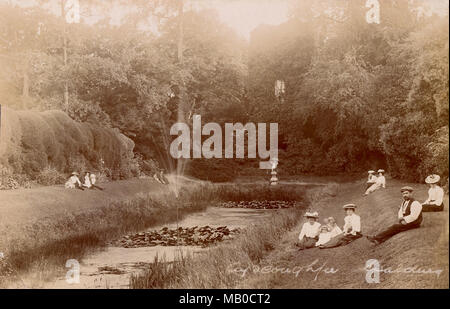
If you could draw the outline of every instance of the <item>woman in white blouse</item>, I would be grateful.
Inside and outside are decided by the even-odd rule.
[[[368,178],[366,188],[366,190],[374,184],[376,183],[377,177],[375,175],[375,171],[371,170],[369,170],[368,173]]]
[[[319,216],[317,212],[306,212],[304,216],[308,221],[303,224],[301,232],[300,232],[297,244],[296,244],[299,248],[301,250],[309,248],[313,248],[318,240],[318,238],[320,231],[321,224],[317,222]]]
[[[73,172],[68,180],[65,184],[65,188],[70,189],[76,188],[82,190],[84,190],[82,185],[78,177],[79,174],[77,172]]]
[[[386,188],[386,180],[384,175],[385,171],[383,169],[379,169],[378,172],[378,176],[374,184],[368,188],[364,194],[364,195],[368,195],[373,192],[381,188]]]
[[[422,203],[422,212],[436,212],[443,211],[444,207],[443,198],[444,200],[444,191],[438,184],[440,180],[440,175],[429,175],[425,180],[426,183],[429,184],[430,188],[428,192],[428,199]]]

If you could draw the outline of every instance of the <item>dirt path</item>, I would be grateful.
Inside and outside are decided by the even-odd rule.
[[[448,196],[446,196],[444,213],[425,213],[422,228],[398,234],[379,246],[372,245],[367,239],[362,238],[346,246],[330,249],[313,249],[298,251],[293,244],[297,238],[303,221],[292,231],[286,235],[275,250],[260,263],[260,268],[253,267],[253,274],[247,271],[244,281],[240,287],[247,288],[449,288],[448,242],[449,238],[448,207]],[[342,185],[337,196],[321,202],[313,207],[319,211],[321,218],[332,216],[336,218],[338,225],[342,227],[344,215],[342,205],[352,202],[358,204],[358,213],[361,217],[363,234],[373,234],[383,227],[394,223],[401,200],[400,189],[405,183],[388,179],[388,187],[367,197],[362,196],[363,181]],[[370,284],[366,282],[365,262],[370,259],[377,259],[385,272],[380,273],[380,282]],[[417,184],[408,184],[416,188],[415,197],[420,201],[426,200],[427,186]],[[429,274],[407,273],[407,267],[413,267],[408,271],[431,270]],[[398,273],[389,273],[389,268]],[[264,274],[262,267],[267,267]],[[244,276],[242,270],[238,275]],[[438,276],[440,269],[442,273]]]

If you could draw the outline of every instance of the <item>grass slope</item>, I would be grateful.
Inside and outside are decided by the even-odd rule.
[[[260,271],[248,271],[239,287],[244,288],[404,288],[449,288],[448,235],[449,230],[448,219],[448,197],[446,197],[444,213],[425,213],[421,228],[398,234],[379,246],[372,245],[366,238],[362,238],[346,246],[330,249],[313,249],[298,251],[293,244],[298,236],[303,220],[296,227],[286,234],[276,248],[258,264],[259,267],[270,266],[272,270],[276,266],[298,271],[294,273],[282,273],[278,271],[264,274]],[[401,201],[400,188],[407,184],[394,180],[388,180],[387,188],[376,192],[366,198],[362,196],[364,183],[359,181],[341,185],[337,196],[325,199],[313,206],[319,211],[321,218],[332,216],[336,218],[339,226],[343,227],[344,212],[341,205],[352,202],[358,204],[358,214],[361,215],[363,235],[372,234],[395,222],[399,205]],[[442,271],[441,275],[427,274],[380,273],[380,283],[367,283],[365,279],[366,275],[365,264],[368,259],[377,259],[383,269],[397,270],[412,267]],[[416,189],[415,198],[422,202],[427,197],[427,189],[425,185],[409,184]]]

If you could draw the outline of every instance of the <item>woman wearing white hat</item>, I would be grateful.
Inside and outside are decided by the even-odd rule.
[[[435,174],[428,176],[424,181],[431,186],[428,192],[428,199],[422,203],[422,212],[436,212],[443,211],[444,207],[443,201],[444,197],[444,191],[438,184],[440,180],[440,176]]]
[[[375,175],[375,171],[371,170],[369,170],[368,173],[368,178],[367,183],[366,190],[374,184],[376,183],[377,177]]]
[[[77,188],[81,190],[84,190],[82,185],[78,177],[79,174],[77,172],[73,172],[68,180],[65,184],[65,188],[70,189]]]
[[[306,212],[304,216],[307,218],[308,222],[304,223],[300,232],[297,244],[296,244],[299,248],[301,250],[309,248],[313,248],[318,240],[318,238],[320,231],[321,224],[317,222],[318,217],[319,217],[317,212]]]
[[[386,186],[386,182],[384,174],[386,172],[382,169],[379,169],[378,172],[378,176],[375,183],[370,187],[367,189],[364,195],[368,195],[373,192],[379,189],[380,188],[385,188]]]

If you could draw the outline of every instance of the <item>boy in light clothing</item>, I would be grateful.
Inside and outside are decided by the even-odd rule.
[[[315,245],[317,247],[321,246],[321,245],[325,244],[331,240],[332,236],[331,237],[331,232],[328,226],[326,225],[322,225],[320,228],[320,232],[318,240]]]

